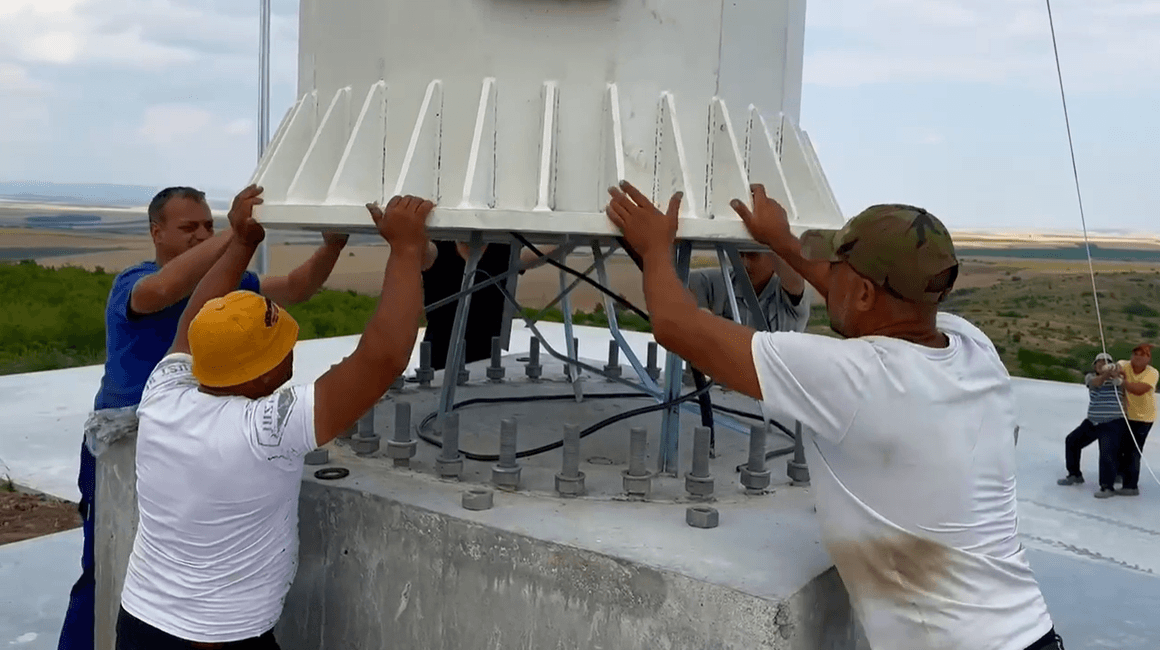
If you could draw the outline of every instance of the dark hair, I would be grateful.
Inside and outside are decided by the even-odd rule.
[[[192,200],[202,203],[206,203],[206,196],[204,192],[191,187],[179,186],[165,188],[156,194],[151,201],[148,208],[148,216],[150,225],[160,225],[164,222],[163,209],[172,198],[183,198]]]

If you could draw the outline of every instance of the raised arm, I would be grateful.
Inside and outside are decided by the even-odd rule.
[[[194,247],[171,260],[155,273],[142,278],[135,284],[130,295],[129,306],[131,313],[139,315],[152,314],[163,310],[188,297],[203,277],[224,253],[233,237],[231,228]]]
[[[304,302],[317,294],[332,272],[349,238],[347,234],[335,233],[323,233],[324,242],[309,259],[286,276],[277,276],[263,279],[261,287],[262,294],[284,307]]]
[[[432,202],[411,196],[395,196],[388,203],[385,215],[376,204],[367,206],[377,227],[391,248],[387,263],[379,302],[354,352],[324,374],[315,383],[315,425],[317,444],[323,446],[349,428],[379,400],[396,378],[406,370],[414,347],[423,306],[421,273],[428,242],[425,224],[433,206]]]
[[[643,276],[643,287],[654,336],[658,343],[722,383],[748,396],[761,399],[761,391],[751,347],[754,330],[717,316],[699,308],[693,296],[681,282],[675,270],[672,253],[680,204],[680,193],[671,198],[668,212],[663,214],[641,193],[629,183],[623,182],[620,188],[609,188],[612,199],[607,210],[608,217],[623,233],[635,256],[639,257]]]
[[[780,258],[783,267],[787,265],[799,276],[814,287],[823,299],[828,295],[830,266],[827,260],[808,260],[804,255],[801,241],[791,233],[785,209],[766,195],[763,185],[757,184],[751,186],[754,207],[752,211],[741,201],[736,199],[730,204],[741,217],[750,233],[755,240],[766,245]]]
[[[235,197],[229,213],[232,234],[225,251],[197,285],[182,315],[170,352],[189,353],[188,330],[192,321],[207,302],[225,295],[236,289],[258,246],[265,237],[264,229],[252,217],[253,206],[262,203],[260,196],[262,188],[252,185]]]

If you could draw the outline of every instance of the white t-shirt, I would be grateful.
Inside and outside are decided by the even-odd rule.
[[[767,418],[801,422],[808,432],[805,447],[824,542],[840,574],[873,648],[884,650],[1022,650],[1051,630],[1052,622],[1017,535],[1015,430],[1015,408],[1010,379],[992,343],[982,332],[958,316],[938,314],[938,327],[950,340],[949,348],[935,349],[884,336],[843,339],[793,333],[757,333],[752,346]]]
[[[305,454],[315,448],[313,385],[288,386],[263,399],[212,396],[199,391],[188,354],[170,354],[159,363],[147,381],[137,413],[139,417],[136,464],[140,519],[121,598],[123,608],[138,619],[179,638],[200,642],[229,642],[260,636],[274,627],[281,615],[284,598],[294,578],[298,559],[298,499]]]

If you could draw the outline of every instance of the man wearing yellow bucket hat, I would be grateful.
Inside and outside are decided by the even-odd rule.
[[[896,204],[871,206],[838,230],[792,234],[785,210],[754,185],[751,209],[739,199],[732,203],[754,239],[767,246],[814,287],[826,303],[832,327],[843,339],[793,332],[759,332],[702,311],[674,272],[672,249],[678,230],[679,194],[664,215],[630,184],[610,189],[609,217],[643,260],[644,292],[657,342],[732,388],[760,400],[766,417],[801,422],[823,540],[873,648],[897,650],[986,648],[990,650],[1059,650],[1063,647],[1017,535],[1015,480],[1015,406],[1009,377],[990,339],[964,319],[937,310],[957,278],[958,264],[951,236],[941,222],[923,208]]]
[[[136,464],[140,522],[128,565],[117,626],[118,650],[203,647],[278,648],[272,633],[297,567],[298,496],[305,454],[347,430],[376,403],[406,367],[415,344],[422,308],[421,270],[427,243],[425,224],[433,203],[411,196],[391,198],[385,212],[368,204],[373,221],[391,247],[379,303],[354,351],[312,384],[290,385],[298,324],[280,305],[251,291],[233,291],[265,233],[248,212],[230,220],[234,236],[221,258],[198,285],[180,321],[174,345],[149,376],[140,404]]]

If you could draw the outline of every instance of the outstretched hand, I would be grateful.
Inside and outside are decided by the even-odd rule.
[[[612,198],[605,212],[612,222],[623,234],[629,246],[643,259],[659,253],[669,254],[673,246],[678,228],[678,218],[683,194],[679,191],[671,197],[667,211],[663,214],[643,194],[627,181],[622,181],[619,188],[611,187],[608,191]]]
[[[264,202],[260,195],[264,189],[255,185],[251,185],[239,193],[234,199],[228,214],[228,218],[231,228],[236,236],[244,243],[251,246],[255,246],[264,240],[265,232],[263,226],[253,218],[253,207]]]
[[[391,246],[393,250],[413,249],[421,253],[426,253],[428,240],[426,229],[426,221],[435,204],[431,201],[410,195],[404,196],[396,195],[389,200],[385,212],[376,204],[368,204],[367,207],[380,234]]]
[[[778,202],[767,196],[763,184],[754,184],[750,186],[754,207],[752,211],[739,199],[731,200],[731,206],[741,218],[754,240],[767,246],[775,252],[784,251],[795,239],[790,229],[787,212]]]

